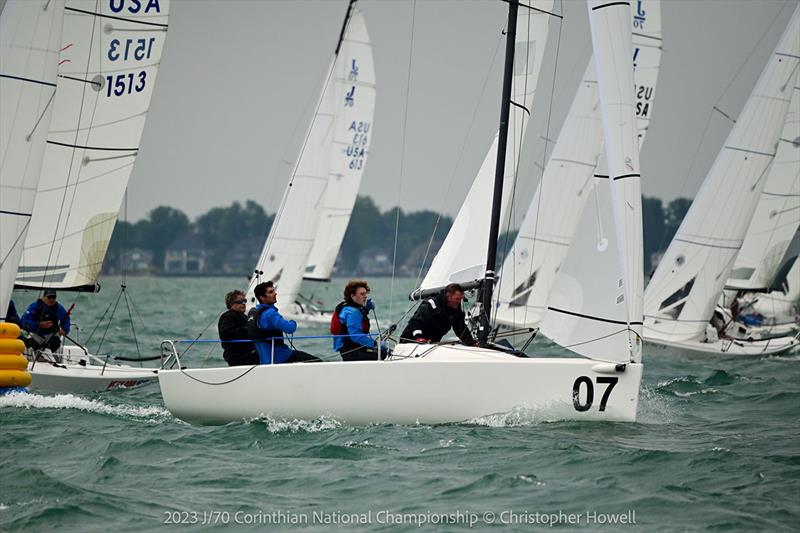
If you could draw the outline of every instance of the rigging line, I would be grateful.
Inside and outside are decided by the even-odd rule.
[[[118,294],[110,316],[109,316],[107,324],[96,350],[97,354],[100,354],[102,345],[105,340],[111,325],[117,309],[123,291],[121,290]]]
[[[168,28],[167,24],[148,22],[117,16],[109,15],[101,13],[69,7],[64,7],[65,11],[70,11],[82,14],[90,15],[96,18],[107,18],[131,23],[151,26],[155,26],[163,28]]]
[[[708,116],[695,151],[677,197],[682,198],[684,193],[693,169],[707,135],[715,109],[724,115],[719,109],[719,104],[725,96],[742,71],[744,67],[750,60],[754,53],[782,13],[785,5],[778,10],[775,16],[762,33],[761,35],[726,86],[721,94],[715,102]],[[659,245],[659,249],[664,249],[667,232],[663,232]],[[679,222],[678,227],[681,227]]]
[[[9,248],[7,252],[0,261],[0,265],[4,265],[7,260],[17,245],[20,241],[23,235],[25,235],[27,230],[30,225],[31,217],[29,215],[23,227],[12,244]]]
[[[447,188],[442,198],[442,204],[449,197],[458,169],[459,162],[463,160],[463,156],[466,149],[467,142],[473,129],[477,114],[480,102],[483,100],[493,68],[496,63],[498,53],[503,40],[502,36],[499,36],[494,53],[485,77],[478,100],[477,105],[473,106],[473,113],[458,156],[449,180]],[[416,287],[419,287],[422,275],[431,245],[422,260],[417,280]],[[433,240],[437,229],[442,217],[441,212],[438,212],[434,226],[434,230],[431,236],[431,243]]]
[[[408,106],[412,74],[416,4],[415,0],[412,3],[410,36],[405,97],[403,128],[403,134],[401,148],[401,155],[399,169],[399,176],[397,190],[397,203],[395,221],[395,227],[393,249],[392,272],[390,288],[390,298],[389,317],[393,316],[393,312],[396,264],[397,258],[397,249],[399,233],[400,207],[400,203],[402,192],[402,184],[404,173],[404,165],[407,135],[408,111]]]
[[[131,326],[131,330],[133,335],[137,353],[140,359],[141,357],[141,353],[140,348],[137,337],[130,304],[128,300],[127,293],[124,285],[122,291],[125,296],[125,301]]]
[[[553,97],[555,93],[555,87],[558,71],[561,38],[563,21],[558,26],[553,77],[551,88],[546,127],[544,138],[544,147],[541,166],[542,170],[542,174],[538,188],[537,205],[533,231],[535,237],[538,233],[538,224],[541,211],[541,203],[544,190],[544,179],[547,163],[547,147],[550,140],[550,136],[553,106]],[[528,275],[525,279],[529,279],[533,274],[534,261],[537,239],[534,239],[531,250]],[[527,323],[529,306],[525,306],[523,314],[523,323]],[[561,12],[563,13],[563,0],[560,5]]]
[[[48,109],[54,100],[55,95],[56,91],[53,91],[47,103],[42,112],[36,121],[31,131],[26,135],[26,141],[30,141],[32,136],[38,127],[45,114],[46,114]]]

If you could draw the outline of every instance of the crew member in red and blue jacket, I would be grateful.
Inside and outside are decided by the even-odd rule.
[[[338,351],[344,361],[361,361],[378,360],[379,354],[377,340],[369,335],[370,326],[368,312],[375,307],[367,297],[370,290],[366,280],[350,280],[344,290],[344,301],[337,305],[332,318],[331,331],[335,336],[333,342],[334,350]],[[385,343],[380,344],[380,358],[385,359],[390,352]]]
[[[280,314],[275,304],[277,300],[277,293],[272,281],[257,284],[254,290],[254,294],[260,304],[250,311],[247,326],[248,335],[255,343],[261,364],[307,362],[320,362],[319,358],[305,352],[294,349],[286,344],[283,333],[293,334],[297,329],[297,321],[284,319]]]

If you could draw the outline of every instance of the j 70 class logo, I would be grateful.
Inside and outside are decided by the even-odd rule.
[[[637,0],[636,13],[633,18],[633,28],[642,30],[644,29],[645,17],[646,13],[642,6],[643,0]]]

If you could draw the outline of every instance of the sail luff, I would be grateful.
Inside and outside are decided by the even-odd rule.
[[[630,26],[630,5],[624,2],[608,2],[604,0],[587,0],[604,130],[605,153],[608,164],[619,263],[622,276],[621,282],[627,316],[628,354],[608,354],[613,358],[627,356],[633,363],[641,360],[642,295],[643,289],[643,252],[639,149],[634,94],[634,79],[631,61],[633,47]]]
[[[48,129],[51,121],[63,24],[64,1],[58,0],[47,3],[19,0],[6,0],[0,15],[0,319],[4,321],[34,206],[36,188],[39,181]]]

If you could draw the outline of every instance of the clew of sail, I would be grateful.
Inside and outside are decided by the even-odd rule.
[[[35,192],[39,179],[47,133],[52,114],[52,105],[57,82],[58,51],[60,47],[64,4],[63,0],[46,3],[20,0],[8,0],[0,9],[0,317],[4,320],[34,205]]]
[[[375,103],[375,80],[364,16],[350,3],[339,44],[329,67],[321,94],[299,158],[296,164],[256,267],[257,274],[251,280],[247,294],[251,304],[255,302],[253,291],[256,284],[270,279],[279,287],[281,300],[288,303],[296,301],[306,267],[317,265],[329,272],[348,222],[351,202],[348,215],[333,223],[338,183],[342,183],[342,196],[354,197],[366,160]],[[321,243],[316,258],[324,256],[326,266],[309,256],[320,232],[319,225],[333,225],[325,238],[340,239],[335,249],[326,249],[327,243]],[[321,269],[319,278],[327,277]]]
[[[622,61],[622,57],[631,57],[632,45],[630,27],[631,14],[629,3],[589,0],[589,12],[604,129],[605,153],[608,163],[610,187],[595,186],[595,215],[597,232],[577,232],[571,246],[583,256],[565,293],[569,296],[562,302],[554,298],[550,303],[541,329],[557,343],[577,353],[594,359],[618,362],[639,362],[641,357],[642,297],[643,284],[642,225],[638,130],[634,92],[633,68],[630,60]],[[583,217],[590,216],[593,211],[587,208]]]
[[[169,1],[130,4],[81,0],[66,0],[58,83],[33,215],[16,281],[17,286],[84,290],[93,289],[96,285],[132,169],[137,156],[167,31]]]
[[[483,279],[486,267],[486,253],[491,212],[486,207],[487,199],[492,198],[498,146],[498,135],[496,134],[492,144],[442,246],[434,259],[420,287],[424,290],[439,288],[453,282],[468,283]],[[504,182],[503,186],[504,196],[503,207],[507,207],[509,196],[512,190],[519,158],[519,147],[525,133],[541,67],[551,15],[544,12],[552,11],[553,0],[537,0],[529,3],[535,10],[524,6],[518,11],[515,45],[514,75],[512,85],[512,100],[516,105],[512,106],[509,124],[509,148],[506,152]]]
[[[330,150],[330,158],[326,188],[322,200],[316,234],[308,257],[304,279],[317,280],[329,280],[349,222],[366,164],[373,132],[376,91],[372,48],[363,15],[356,7],[350,18],[346,34],[340,46],[339,57],[334,68],[334,83],[351,97],[349,106],[338,105],[338,101],[329,103],[337,104],[326,111],[336,115],[334,123],[334,137],[330,146],[317,148]]]
[[[769,288],[778,272],[785,254],[797,229],[800,218],[800,88],[795,84],[783,128],[778,143],[777,151],[751,223],[731,274],[726,284],[726,288],[741,290],[764,290]]]
[[[800,6],[795,11],[767,64],[674,238],[659,264],[645,295],[646,332],[648,337],[677,342],[702,339],[716,303],[730,274],[762,192],[785,119],[800,60]]]
[[[496,319],[499,323],[521,327],[538,327],[561,272],[577,228],[595,234],[597,216],[586,216],[589,229],[579,223],[586,204],[592,198],[597,174],[607,176],[607,166],[602,156],[603,136],[594,63],[591,57],[533,199],[524,218],[514,245],[506,256],[501,273]],[[661,27],[660,0],[638,0],[631,19],[637,124],[640,146],[649,126],[661,56]],[[605,205],[602,200],[596,199],[588,205]],[[613,223],[607,223],[605,227],[611,229]],[[609,239],[610,235],[603,234],[601,238]],[[603,163],[596,169],[601,158]]]

